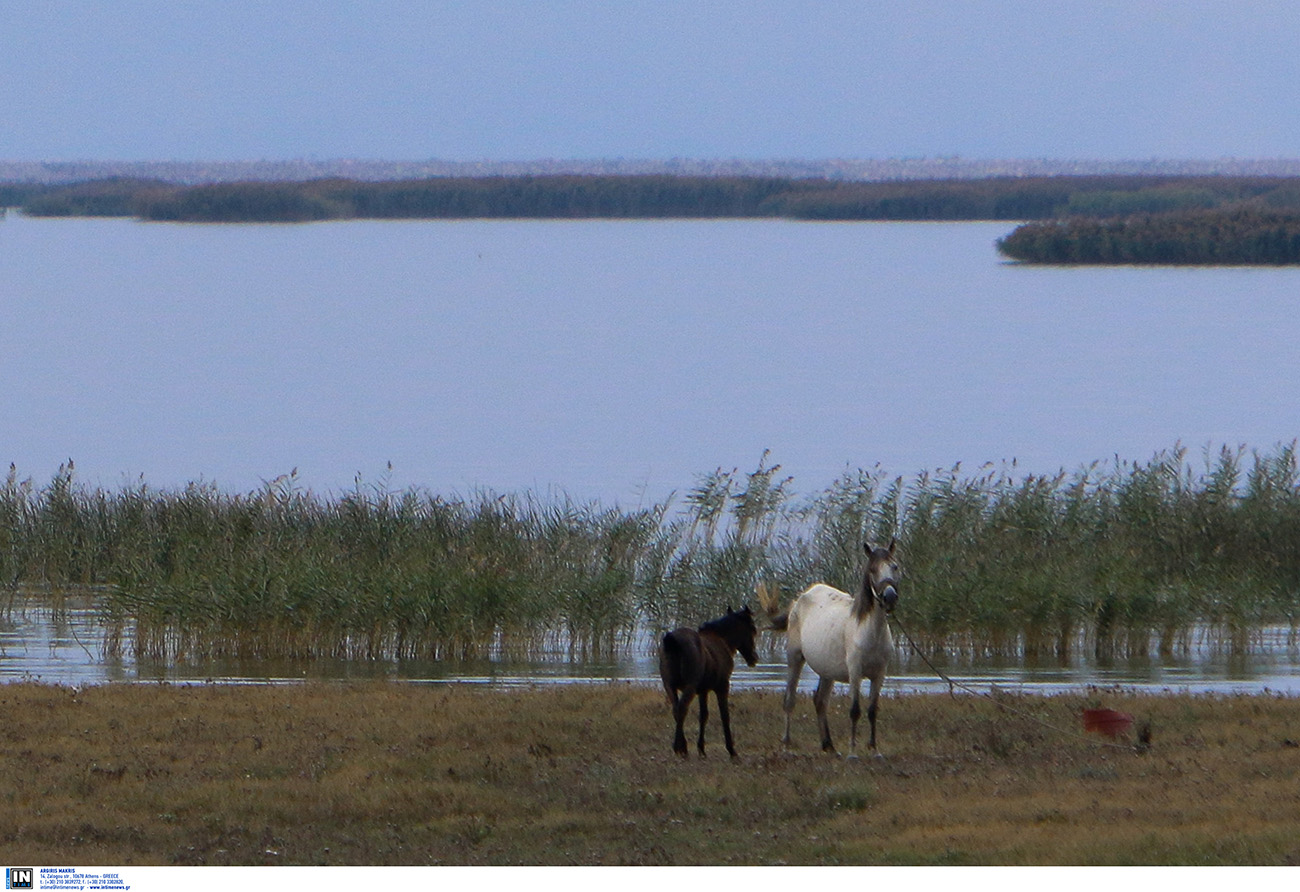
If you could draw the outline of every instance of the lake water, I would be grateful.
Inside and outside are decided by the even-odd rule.
[[[201,480],[243,492],[296,468],[301,485],[322,494],[351,490],[359,473],[366,484],[444,492],[551,490],[628,506],[684,490],[714,467],[754,469],[766,448],[803,493],[820,491],[846,468],[881,466],[888,474],[1016,460],[1021,470],[1052,473],[1118,457],[1142,461],[1180,441],[1194,450],[1223,443],[1265,449],[1300,436],[1300,269],[1032,268],[1001,262],[993,243],[1011,224],[819,224],[776,221],[530,221],[368,222],[243,226],[147,224],[124,220],[40,220],[11,214],[0,223],[0,461],[43,484],[71,457],[81,481],[113,489],[140,476],[157,488]]]
[[[1015,460],[1021,472],[1049,473],[1116,458],[1142,461],[1180,441],[1193,449],[1243,444],[1266,451],[1300,436],[1300,269],[1040,268],[1004,263],[993,245],[1011,224],[818,224],[777,221],[463,221],[244,226],[144,224],[126,220],[39,220],[10,214],[0,224],[0,461],[42,484],[70,457],[82,482],[112,489],[141,477],[156,488],[204,480],[241,492],[296,469],[302,487],[333,495],[364,484],[454,494],[483,489],[566,494],[628,507],[681,492],[714,467],[753,470],[766,449],[803,494],[820,491],[847,468],[881,468],[890,474]],[[144,666],[101,659],[91,627],[20,610],[3,630],[0,676],[65,681],[370,675],[481,680],[653,676],[645,654],[609,667],[537,666]],[[1297,690],[1295,661],[1283,650],[1235,660],[1208,651],[1185,663],[1035,667],[982,665],[972,677],[1010,685],[1188,684]],[[744,678],[780,685],[775,662]],[[918,671],[915,686],[937,684]]]
[[[256,684],[385,679],[411,683],[450,683],[507,687],[576,683],[615,682],[658,685],[658,666],[649,640],[632,648],[623,658],[606,662],[573,662],[558,655],[529,662],[462,661],[215,660],[176,664],[135,660],[127,637],[122,657],[104,656],[104,632],[91,597],[69,595],[58,613],[49,609],[47,596],[33,597],[14,595],[0,616],[0,682],[30,680],[73,686],[118,682],[140,682]],[[1047,694],[1111,686],[1155,692],[1276,693],[1300,697],[1300,655],[1294,635],[1285,629],[1270,629],[1248,654],[1230,654],[1204,639],[1184,654],[1103,660],[1081,653],[1064,662],[1035,663],[1015,658],[977,658],[954,663],[936,662],[937,668],[969,691],[988,692],[993,685],[1005,691]],[[887,690],[894,692],[948,692],[948,683],[913,654],[900,636]],[[783,690],[785,674],[781,642],[764,636],[758,667],[738,666],[732,681],[737,688]],[[813,673],[805,667],[800,689],[809,692],[815,685]]]

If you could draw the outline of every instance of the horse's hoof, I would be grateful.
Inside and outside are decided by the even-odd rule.
[[[855,752],[851,752],[846,758],[846,760],[855,762],[860,761],[860,757]]]
[[[882,762],[886,760],[886,758],[884,754],[878,751],[877,751],[872,755],[873,760],[881,761]]]

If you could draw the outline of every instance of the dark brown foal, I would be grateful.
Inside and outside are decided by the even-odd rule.
[[[738,611],[730,611],[721,618],[704,623],[698,630],[680,628],[663,636],[660,652],[660,672],[676,724],[673,750],[684,758],[688,755],[683,726],[692,698],[699,696],[699,734],[697,746],[701,756],[705,756],[705,726],[708,714],[707,699],[709,691],[716,695],[727,751],[732,757],[736,756],[729,719],[728,697],[730,677],[734,667],[734,654],[738,651],[751,667],[757,663],[755,648],[756,629],[750,607]]]

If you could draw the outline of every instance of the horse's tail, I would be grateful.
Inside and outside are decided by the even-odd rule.
[[[786,631],[788,624],[788,617],[789,611],[780,611],[779,593],[774,593],[766,582],[759,582],[756,587],[757,598],[768,619],[768,628],[774,631]]]

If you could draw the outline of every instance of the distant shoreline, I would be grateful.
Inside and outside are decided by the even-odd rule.
[[[1002,254],[1020,262],[1053,264],[1300,265],[1300,176],[1114,174],[863,180],[828,177],[733,175],[689,173],[548,173],[370,179],[338,176],[294,180],[295,169],[280,169],[279,179],[246,179],[192,183],[161,177],[100,176],[59,183],[0,179],[0,204],[39,217],[126,217],[155,222],[232,223],[302,223],[335,220],[592,219],[779,219],[803,221],[1005,221],[1021,225],[997,245]],[[165,170],[136,166],[136,172]],[[75,171],[105,174],[107,169]]]

